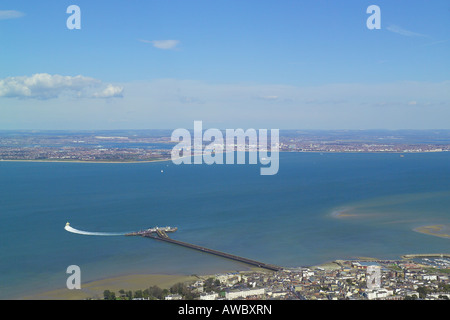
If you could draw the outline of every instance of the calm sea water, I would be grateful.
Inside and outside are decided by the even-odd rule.
[[[170,162],[130,164],[43,163],[0,162],[0,299],[14,298],[53,288],[65,288],[67,266],[75,264],[81,267],[82,282],[131,273],[199,274],[248,269],[246,265],[173,245],[139,237],[110,237],[77,235],[63,230],[67,220],[76,229],[100,232],[134,231],[155,226],[176,226],[180,229],[170,237],[273,264],[289,267],[312,265],[332,260],[364,256],[395,258],[407,253],[449,252],[450,240],[412,231],[419,226],[434,224],[450,224],[450,153],[417,154],[350,154],[282,153],[280,157],[280,170],[276,176],[260,176],[258,165],[175,165]],[[337,219],[336,212],[343,212],[349,215]]]

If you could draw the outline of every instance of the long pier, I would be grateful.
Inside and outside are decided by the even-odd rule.
[[[155,236],[154,233],[146,233],[140,234],[141,236],[167,242],[189,248],[203,252],[208,253],[222,257],[230,259],[241,262],[255,266],[273,271],[279,271],[283,269],[282,267],[253,260],[238,256],[219,251],[192,244],[172,239],[168,237],[166,233],[164,231],[160,232],[157,232]]]

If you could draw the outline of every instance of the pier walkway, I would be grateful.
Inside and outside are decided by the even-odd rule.
[[[230,259],[248,264],[273,271],[279,271],[284,269],[282,267],[253,260],[238,256],[219,251],[192,244],[176,240],[169,238],[165,232],[156,232],[156,236],[154,233],[148,233],[140,234],[141,236],[158,240],[167,242],[189,248],[203,252],[208,253]]]

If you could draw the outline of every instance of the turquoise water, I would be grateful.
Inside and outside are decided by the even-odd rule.
[[[433,224],[450,225],[450,153],[415,154],[349,154],[281,153],[279,173],[273,176],[260,176],[258,165],[174,165],[170,162],[131,164],[44,163],[0,162],[0,299],[14,298],[53,288],[64,288],[67,280],[66,267],[74,264],[80,266],[82,282],[130,273],[199,274],[248,269],[247,265],[168,244],[138,237],[107,237],[72,234],[63,229],[68,220],[74,228],[97,232],[115,232],[134,231],[155,226],[177,226],[179,230],[170,237],[269,263],[289,267],[311,265],[333,260],[364,256],[394,259],[405,253],[449,252],[450,240],[412,231],[416,227]],[[341,211],[350,216],[335,217]]]

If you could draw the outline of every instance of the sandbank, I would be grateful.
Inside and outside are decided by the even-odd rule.
[[[192,275],[173,275],[151,274],[137,274],[135,275],[125,275],[93,281],[81,284],[81,289],[76,289],[70,290],[66,288],[58,289],[35,294],[23,297],[24,300],[82,300],[91,298],[98,299],[103,299],[103,294],[104,290],[109,290],[116,293],[117,297],[119,290],[132,291],[143,290],[152,286],[157,286],[163,289],[168,289],[175,284],[181,282],[187,282],[199,280],[199,277]]]
[[[421,233],[435,236],[450,239],[450,226],[444,225],[427,225],[429,226],[424,226],[413,229],[415,231]]]

